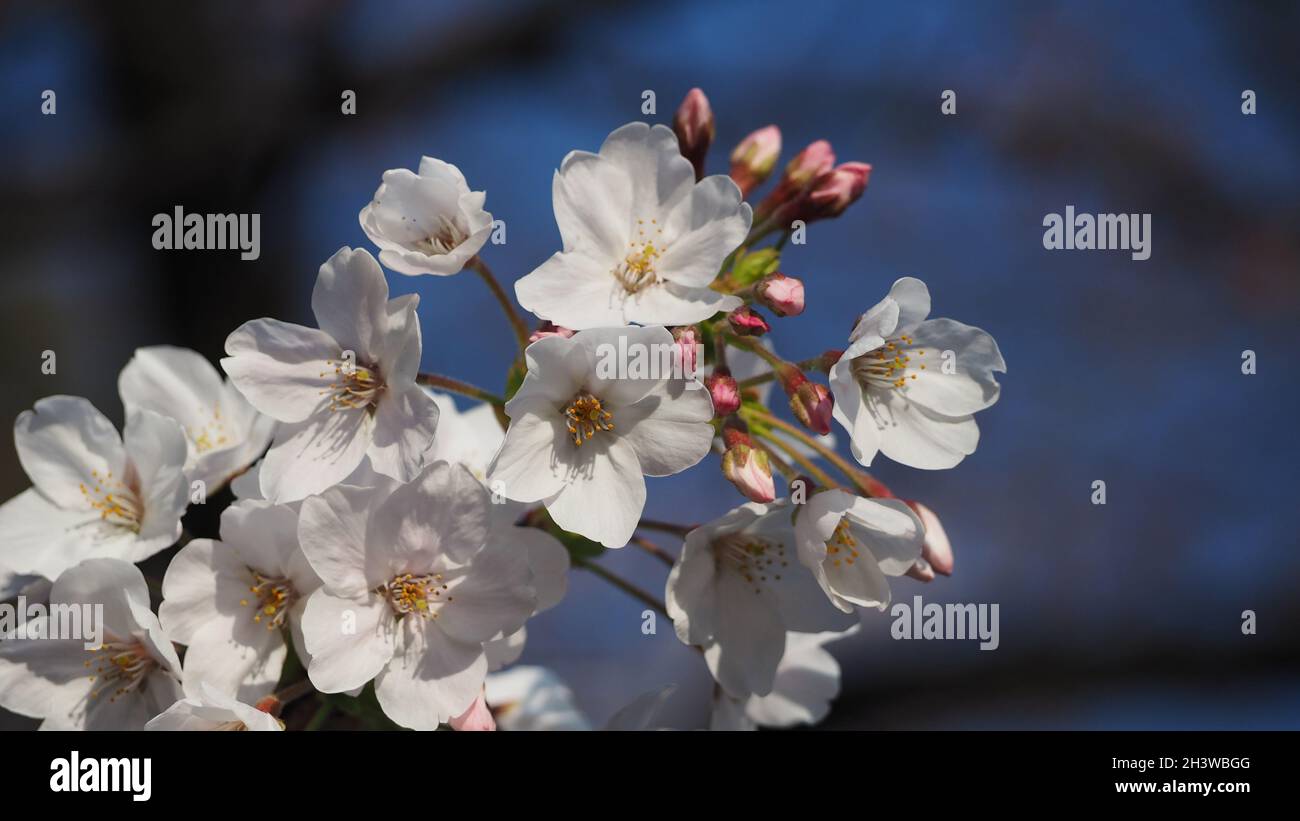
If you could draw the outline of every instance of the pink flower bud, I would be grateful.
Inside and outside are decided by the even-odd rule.
[[[804,287],[802,281],[778,272],[767,276],[756,286],[755,293],[760,302],[779,316],[793,316],[802,313],[804,309]]]
[[[755,208],[755,221],[760,222],[771,219],[780,224],[785,224],[794,219],[803,208],[808,194],[817,182],[833,172],[835,157],[829,141],[818,140],[805,148],[787,164],[783,175],[775,189]]]
[[[676,366],[680,368],[682,378],[693,378],[697,372],[701,347],[699,330],[693,326],[683,326],[673,329],[672,334],[675,341],[676,353]]]
[[[797,419],[810,430],[820,435],[827,435],[831,429],[833,397],[825,386],[805,380],[790,394],[790,406]]]
[[[769,460],[765,452],[754,447],[748,436],[737,431],[728,431],[735,435],[724,437],[730,442],[722,460],[722,469],[725,477],[749,500],[761,503],[772,502],[775,498],[775,488]]]
[[[728,320],[731,327],[737,334],[744,336],[761,336],[770,331],[770,326],[763,316],[748,306],[743,306],[731,312],[728,316]]]
[[[825,140],[819,140],[812,143],[793,158],[786,166],[783,182],[787,182],[798,189],[807,188],[834,168],[835,156],[830,143]]]
[[[734,413],[738,410],[741,404],[741,397],[737,382],[725,369],[719,368],[705,380],[705,384],[711,396],[716,418],[722,418]]]
[[[730,175],[740,188],[743,196],[747,196],[753,189],[764,182],[770,175],[780,154],[782,142],[780,129],[773,124],[754,131],[741,141],[732,152],[730,156],[731,168]]]
[[[563,338],[569,338],[573,336],[575,332],[573,330],[556,325],[548,321],[541,324],[529,337],[530,344],[544,338],[552,336],[559,336]]]
[[[677,110],[673,123],[673,129],[677,137],[681,154],[693,164],[697,181],[704,177],[704,160],[715,134],[715,119],[708,100],[702,89],[692,87]]]
[[[799,211],[799,217],[808,222],[820,219],[837,217],[862,195],[868,183],[872,166],[866,163],[848,162],[836,167],[833,171],[816,182]]]
[[[907,501],[907,503],[919,517],[925,528],[925,539],[919,564],[923,563],[935,573],[947,576],[952,574],[954,563],[954,556],[951,544],[937,515],[925,505],[915,501]]]
[[[494,718],[486,702],[484,694],[481,690],[477,698],[466,711],[459,716],[451,719],[449,723],[454,730],[461,731],[495,731],[496,727]]]

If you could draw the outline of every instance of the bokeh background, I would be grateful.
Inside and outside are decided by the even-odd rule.
[[[267,3],[8,3],[0,8],[0,347],[3,364],[0,419],[11,419],[46,394],[83,394],[120,423],[116,375],[136,346],[171,342],[219,358],[225,336],[246,319],[267,315],[312,324],[308,299],[318,265],[342,245],[368,246],[356,220],[387,168],[415,166],[423,153],[456,163],[508,229],[508,243],[485,251],[496,272],[512,282],[559,248],[550,205],[550,175],[569,149],[594,150],[615,126],[640,118],[641,91],[655,90],[662,123],[692,85],[706,89],[718,118],[711,171],[725,174],[728,150],[753,127],[778,123],[789,155],[812,139],[829,138],[840,157],[874,164],[868,193],[842,220],[812,226],[807,245],[789,249],[783,269],[808,283],[808,312],[776,323],[774,342],[791,359],[839,346],[852,321],[904,273],[929,283],[935,311],[990,330],[1010,363],[1000,403],[980,415],[981,448],[956,469],[933,474],[880,461],[875,471],[901,495],[922,499],[940,514],[957,549],[956,574],[926,586],[902,579],[896,598],[1000,604],[1001,649],[981,653],[973,642],[890,641],[888,615],[867,618],[862,636],[832,645],[844,668],[843,692],[825,728],[1300,728],[1300,606],[1297,602],[1297,317],[1300,265],[1300,6],[1211,2],[908,3],[658,0],[654,2],[299,2]],[[642,636],[639,605],[589,574],[575,572],[564,603],[532,622],[524,661],[554,668],[597,724],[641,692],[675,681],[667,723],[685,728],[704,724],[711,681],[666,621]],[[496,306],[476,277],[389,278],[394,293],[420,293],[425,367],[499,389],[513,346]],[[150,217],[180,204],[189,212],[260,212],[262,258],[242,263],[234,252],[154,252]],[[1151,212],[1154,254],[1141,263],[1122,252],[1044,251],[1041,219],[1069,204],[1084,212]],[[739,501],[712,460],[681,476],[651,481],[647,516],[686,522],[713,518]],[[653,559],[631,548],[606,555],[608,566],[659,592],[665,573]],[[0,498],[29,485],[9,445],[0,452]],[[942,90],[958,92],[958,115],[940,116]],[[40,115],[40,93],[57,91],[57,116]],[[357,91],[358,115],[340,114],[342,90]],[[40,353],[57,351],[58,374],[41,375]],[[1090,504],[1093,480],[1108,482],[1108,504]],[[1258,635],[1242,636],[1241,612],[1258,613]],[[1258,94],[1258,115],[1240,113],[1242,90]],[[1242,350],[1257,351],[1258,374],[1241,374]],[[2,715],[0,727],[32,724]]]

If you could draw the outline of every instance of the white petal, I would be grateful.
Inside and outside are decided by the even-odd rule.
[[[527,554],[498,542],[481,550],[468,565],[446,575],[449,599],[444,599],[437,611],[438,626],[452,638],[466,643],[485,642],[502,633],[511,633],[519,629],[534,611],[536,598],[530,583],[532,574]]]
[[[715,279],[725,258],[743,242],[751,227],[752,211],[735,183],[726,175],[712,175],[694,185],[688,196],[682,199],[668,216],[663,232],[669,239],[668,248],[656,264],[656,272],[661,277],[685,286],[705,287]]]
[[[632,182],[625,169],[611,159],[587,152],[573,151],[567,156],[553,178],[552,193],[554,211],[565,251],[585,251],[596,257],[612,261],[620,258],[629,239],[633,201]]]
[[[893,284],[889,296],[898,306],[899,312],[895,334],[909,334],[930,314],[931,302],[927,286],[919,279],[912,277],[902,277]]]
[[[321,589],[310,596],[303,614],[302,627],[305,642],[311,657],[308,670],[311,681],[320,691],[328,693],[346,692],[362,686],[376,676],[393,657],[397,626],[392,617],[389,605],[378,596],[370,595],[363,599],[345,599],[332,596]]]
[[[718,600],[714,643],[705,649],[705,659],[715,679],[729,695],[736,697],[770,693],[777,667],[783,654],[786,633],[769,593],[746,582],[734,573],[719,574],[716,588]]]
[[[662,125],[649,126],[645,123],[633,122],[618,128],[607,137],[599,152],[602,157],[612,161],[625,171],[632,183],[632,214],[647,221],[653,218],[662,221],[675,205],[688,195],[694,185],[694,168],[681,154],[673,131]]]
[[[176,422],[148,410],[141,410],[129,416],[124,432],[124,444],[129,463],[133,466],[139,481],[139,493],[144,505],[144,514],[138,534],[142,548],[133,559],[139,561],[166,547],[180,537],[181,518],[187,508],[190,490],[184,469],[188,450],[186,438]]]
[[[444,554],[457,564],[466,562],[478,553],[485,543],[488,531],[488,492],[463,466],[437,462],[408,484],[398,487],[376,510],[368,526],[367,539],[367,566],[387,560],[393,574],[421,566],[428,566],[437,555]]]
[[[52,396],[38,401],[32,410],[22,412],[15,423],[15,443],[19,460],[33,483],[50,500],[64,508],[88,508],[81,488],[97,484],[92,472],[101,478],[111,472],[117,478],[122,478],[125,466],[125,454],[120,437],[109,421],[84,398],[70,396]]]
[[[222,692],[246,702],[254,702],[272,693],[280,678],[287,655],[287,649],[281,629],[268,630],[265,626],[252,623],[252,610],[248,609],[236,626],[238,633],[232,633],[230,623],[213,623],[198,631],[189,644],[184,663],[184,679],[186,694],[194,696],[200,683],[205,683]]]
[[[340,360],[342,347],[324,331],[270,319],[258,319],[246,323],[229,335],[225,347],[228,356],[220,362],[239,392],[259,411],[281,422],[296,423],[308,418],[319,407],[328,404],[329,388],[335,378],[335,363]]]
[[[561,326],[577,330],[588,328],[625,325],[623,288],[613,276],[616,259],[592,256],[586,251],[576,250],[556,253],[541,265],[515,283],[515,293],[520,305],[537,316]]]
[[[489,486],[506,497],[521,502],[536,502],[551,496],[563,489],[568,476],[568,465],[562,462],[559,453],[572,450],[573,446],[559,412],[544,399],[531,400],[525,405],[512,404],[510,410],[513,415],[503,443],[488,471]]]
[[[882,391],[888,396],[880,397],[873,391],[867,397],[870,409],[880,430],[880,450],[892,460],[918,469],[944,469],[954,467],[967,455],[975,452],[979,439],[978,426],[973,416],[945,417],[909,401],[897,391]]]
[[[366,527],[372,507],[377,505],[376,493],[368,489],[338,485],[319,496],[305,499],[300,510],[298,536],[303,553],[330,593],[342,597],[363,597],[379,580],[366,576]]]
[[[487,661],[480,644],[465,644],[452,640],[429,620],[408,620],[412,624],[403,626],[401,643],[392,660],[377,677],[375,688],[376,696],[386,715],[400,725],[419,730],[431,730],[461,714],[473,703],[482,689],[487,669]]]
[[[570,482],[553,498],[544,502],[554,521],[563,529],[577,533],[611,548],[625,546],[634,533],[644,507],[646,492],[643,474],[634,450],[628,443],[616,438],[598,435],[581,446],[574,448],[573,465],[569,468]]]
[[[381,268],[369,252],[363,249],[354,250],[344,246],[320,267],[312,296],[312,308],[320,329],[331,337],[345,350],[352,350],[360,364],[374,363],[383,349],[388,327],[388,287]]]
[[[1000,388],[993,373],[1006,371],[1005,363],[994,339],[983,330],[948,319],[935,319],[921,323],[913,333],[913,342],[903,350],[913,358],[907,374],[918,377],[913,380],[909,379],[902,391],[909,400],[944,416],[955,417],[970,415],[997,402]],[[955,356],[955,373],[944,373],[944,351],[952,351]],[[930,366],[923,370],[917,366],[924,361]],[[924,357],[916,354],[924,350]]]
[[[281,426],[276,435],[276,440],[264,459],[260,472],[260,483],[263,497],[279,504],[296,501],[321,492],[344,480],[355,470],[365,456],[373,437],[374,420],[365,408],[324,410],[299,423]]]
[[[163,601],[159,609],[159,618],[164,628],[174,640],[188,645],[197,633],[215,620],[221,620],[228,628],[237,611],[229,607],[246,597],[249,577],[246,564],[229,545],[217,543],[209,539],[194,539],[177,553],[171,561],[163,578]]]
[[[702,389],[686,389],[674,398],[669,393],[666,386],[662,385],[632,407],[622,409],[615,420],[618,435],[635,450],[642,471],[648,476],[666,476],[680,472],[696,464],[708,454],[714,437],[714,429],[709,423],[713,416],[712,402],[707,391]]]
[[[851,373],[851,361],[846,358],[842,358],[830,371],[829,383],[835,400],[832,411],[834,419],[850,433],[851,452],[860,464],[869,467],[879,449],[880,431],[875,417],[870,411],[864,399],[863,390]]]
[[[426,454],[433,446],[439,415],[437,404],[417,386],[394,395],[382,395],[375,413],[373,440],[367,451],[372,468],[377,472],[403,482],[412,480],[425,464]]]
[[[624,307],[624,313],[628,321],[649,325],[684,325],[704,321],[719,312],[731,311],[744,303],[739,297],[723,294],[708,287],[686,287],[673,282],[665,282],[653,286],[627,298]]]

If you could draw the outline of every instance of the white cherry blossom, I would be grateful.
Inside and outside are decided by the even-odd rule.
[[[299,530],[301,547],[325,586],[309,596],[302,621],[311,681],[323,692],[349,692],[375,679],[375,693],[383,710],[394,722],[416,729],[431,729],[465,713],[481,692],[488,666],[484,643],[518,630],[537,605],[527,558],[521,551],[487,545],[490,500],[484,487],[463,467],[437,461],[409,484],[373,489],[339,486],[302,502]]]
[[[663,327],[584,330],[567,339],[555,336],[539,340],[526,348],[527,377],[505,409],[512,422],[489,471],[489,486],[520,502],[542,502],[558,526],[613,548],[624,546],[633,535],[647,498],[644,476],[667,476],[693,466],[708,453],[714,434],[712,401],[699,385],[688,385],[657,368],[635,369],[614,352],[643,352],[647,358],[672,349],[672,335]]]
[[[148,722],[143,729],[150,731],[281,731],[285,728],[278,719],[268,713],[237,700],[207,684],[202,682],[196,694],[182,699]]]
[[[802,724],[817,724],[829,713],[831,701],[838,695],[840,688],[840,668],[838,662],[825,648],[826,643],[857,633],[860,626],[856,625],[842,633],[790,633],[787,637],[785,654],[777,668],[772,691],[764,696],[753,695],[743,699],[732,698],[722,691],[715,694],[710,726],[711,730],[753,730],[760,726],[784,728]]]
[[[149,410],[174,420],[183,428],[189,448],[186,469],[190,479],[203,481],[210,495],[258,459],[271,441],[276,420],[258,413],[229,381],[223,381],[219,372],[206,358],[193,350],[169,346],[138,348],[118,378],[119,393],[128,417],[138,410]]]
[[[15,442],[18,458],[34,486],[0,506],[0,589],[12,588],[23,578],[41,577],[52,580],[87,557],[110,557],[132,562],[142,561],[176,542],[182,531],[181,519],[188,502],[188,486],[184,470],[187,453],[186,439],[176,422],[144,409],[130,415],[123,435],[85,398],[55,395],[38,401],[33,410],[24,411],[15,422]]]
[[[39,616],[0,640],[0,707],[30,717],[43,719],[42,730],[137,730],[181,698],[180,661],[157,617],[149,609],[149,593],[142,573],[127,561],[89,558],[56,578],[50,596],[51,606],[102,605],[103,621],[99,644],[87,650],[91,635],[53,638],[52,614]]]
[[[948,319],[926,319],[930,311],[930,292],[921,280],[905,276],[895,282],[888,296],[861,316],[850,337],[850,344],[830,374],[830,385],[835,398],[833,416],[850,434],[853,454],[862,465],[869,465],[877,452],[905,465],[925,469],[951,468],[976,449],[980,434],[973,414],[996,403],[1000,389],[993,373],[1007,370],[995,340],[982,330]]]
[[[437,406],[415,382],[420,363],[421,337],[416,309],[418,296],[409,295],[390,300],[382,271],[367,251],[343,248],[321,267],[311,301],[319,330],[269,319],[250,320],[229,336],[222,365],[235,385],[257,409],[282,423],[259,471],[261,493],[267,500],[282,503],[300,500],[345,480],[367,456],[375,472],[407,482],[421,470],[437,424]]]
[[[612,132],[597,153],[570,151],[553,178],[553,205],[564,248],[515,284],[520,304],[540,317],[574,330],[634,323],[650,325],[683,325],[701,321],[717,312],[731,310],[743,303],[738,297],[723,294],[709,288],[726,257],[746,238],[753,216],[735,183],[728,176],[713,175],[696,182],[691,162],[682,157],[672,129],[633,122]]]
[[[188,646],[184,664],[186,695],[199,696],[196,686],[201,682],[224,694],[252,703],[273,691],[280,678],[287,652],[287,632],[305,664],[307,655],[301,634],[301,621],[307,598],[322,584],[298,545],[298,510],[264,501],[241,500],[224,509],[221,519],[221,540],[194,539],[173,558],[163,580],[163,601],[159,611],[161,622],[174,640]]]
[[[890,590],[887,577],[906,574],[920,557],[925,533],[923,524],[907,504],[899,499],[867,499],[836,488],[814,493],[802,507],[794,523],[799,560],[810,569],[828,599],[841,611],[851,614],[855,607],[874,607],[884,611],[890,600]]]
[[[711,674],[726,693],[737,700],[770,693],[791,632],[844,631],[852,626],[855,620],[830,605],[813,575],[797,560],[794,529],[791,524],[792,506],[784,501],[770,504],[747,503],[690,532],[667,582],[665,602],[679,639],[684,643],[701,647]]]
[[[485,193],[471,191],[463,175],[456,166],[428,156],[422,158],[417,174],[403,168],[386,171],[372,201],[359,213],[360,224],[369,239],[380,248],[379,261],[393,271],[407,275],[430,274],[444,276],[458,274],[485,243],[492,229],[492,215],[484,210]]]

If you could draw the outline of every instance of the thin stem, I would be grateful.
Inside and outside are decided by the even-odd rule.
[[[683,537],[693,530],[694,526],[681,525],[649,519],[643,518],[638,522],[638,528],[661,531]]]
[[[328,701],[323,701],[304,727],[304,731],[316,731],[321,730],[330,717],[334,710],[334,705]]]
[[[742,390],[757,387],[775,379],[777,375],[775,371],[770,371],[738,382],[738,388]],[[819,371],[825,370],[823,357],[817,356],[795,363],[799,370],[804,371],[814,370]]]
[[[287,704],[316,690],[310,679],[305,678],[286,687],[274,695],[281,704]]]
[[[595,563],[584,561],[575,561],[574,566],[590,571],[601,578],[665,616],[668,616],[665,605],[650,594],[644,591],[632,583],[622,578],[606,568]]]
[[[834,479],[790,443],[771,433],[758,431],[756,432],[759,437],[781,449],[785,453],[816,481],[826,487],[835,488],[841,486]]]
[[[729,333],[724,335],[729,344],[755,354],[770,364],[774,369],[778,369],[789,364],[764,346],[734,334]]]
[[[675,566],[675,559],[671,554],[643,537],[638,536],[634,536],[630,542],[635,545],[670,567]]]
[[[477,272],[487,285],[502,308],[511,325],[521,351],[527,347],[530,334],[523,320],[518,313],[506,292],[483,260],[477,255],[467,263],[467,267]]]
[[[865,495],[871,495],[868,485],[863,481],[861,473],[833,450],[799,428],[766,412],[749,409],[746,413],[754,420],[762,424],[779,430],[807,445],[838,469]]]
[[[428,373],[419,373],[415,379],[418,384],[430,387],[438,388],[469,397],[498,406],[505,405],[505,400],[498,396],[468,383],[438,374]]]

